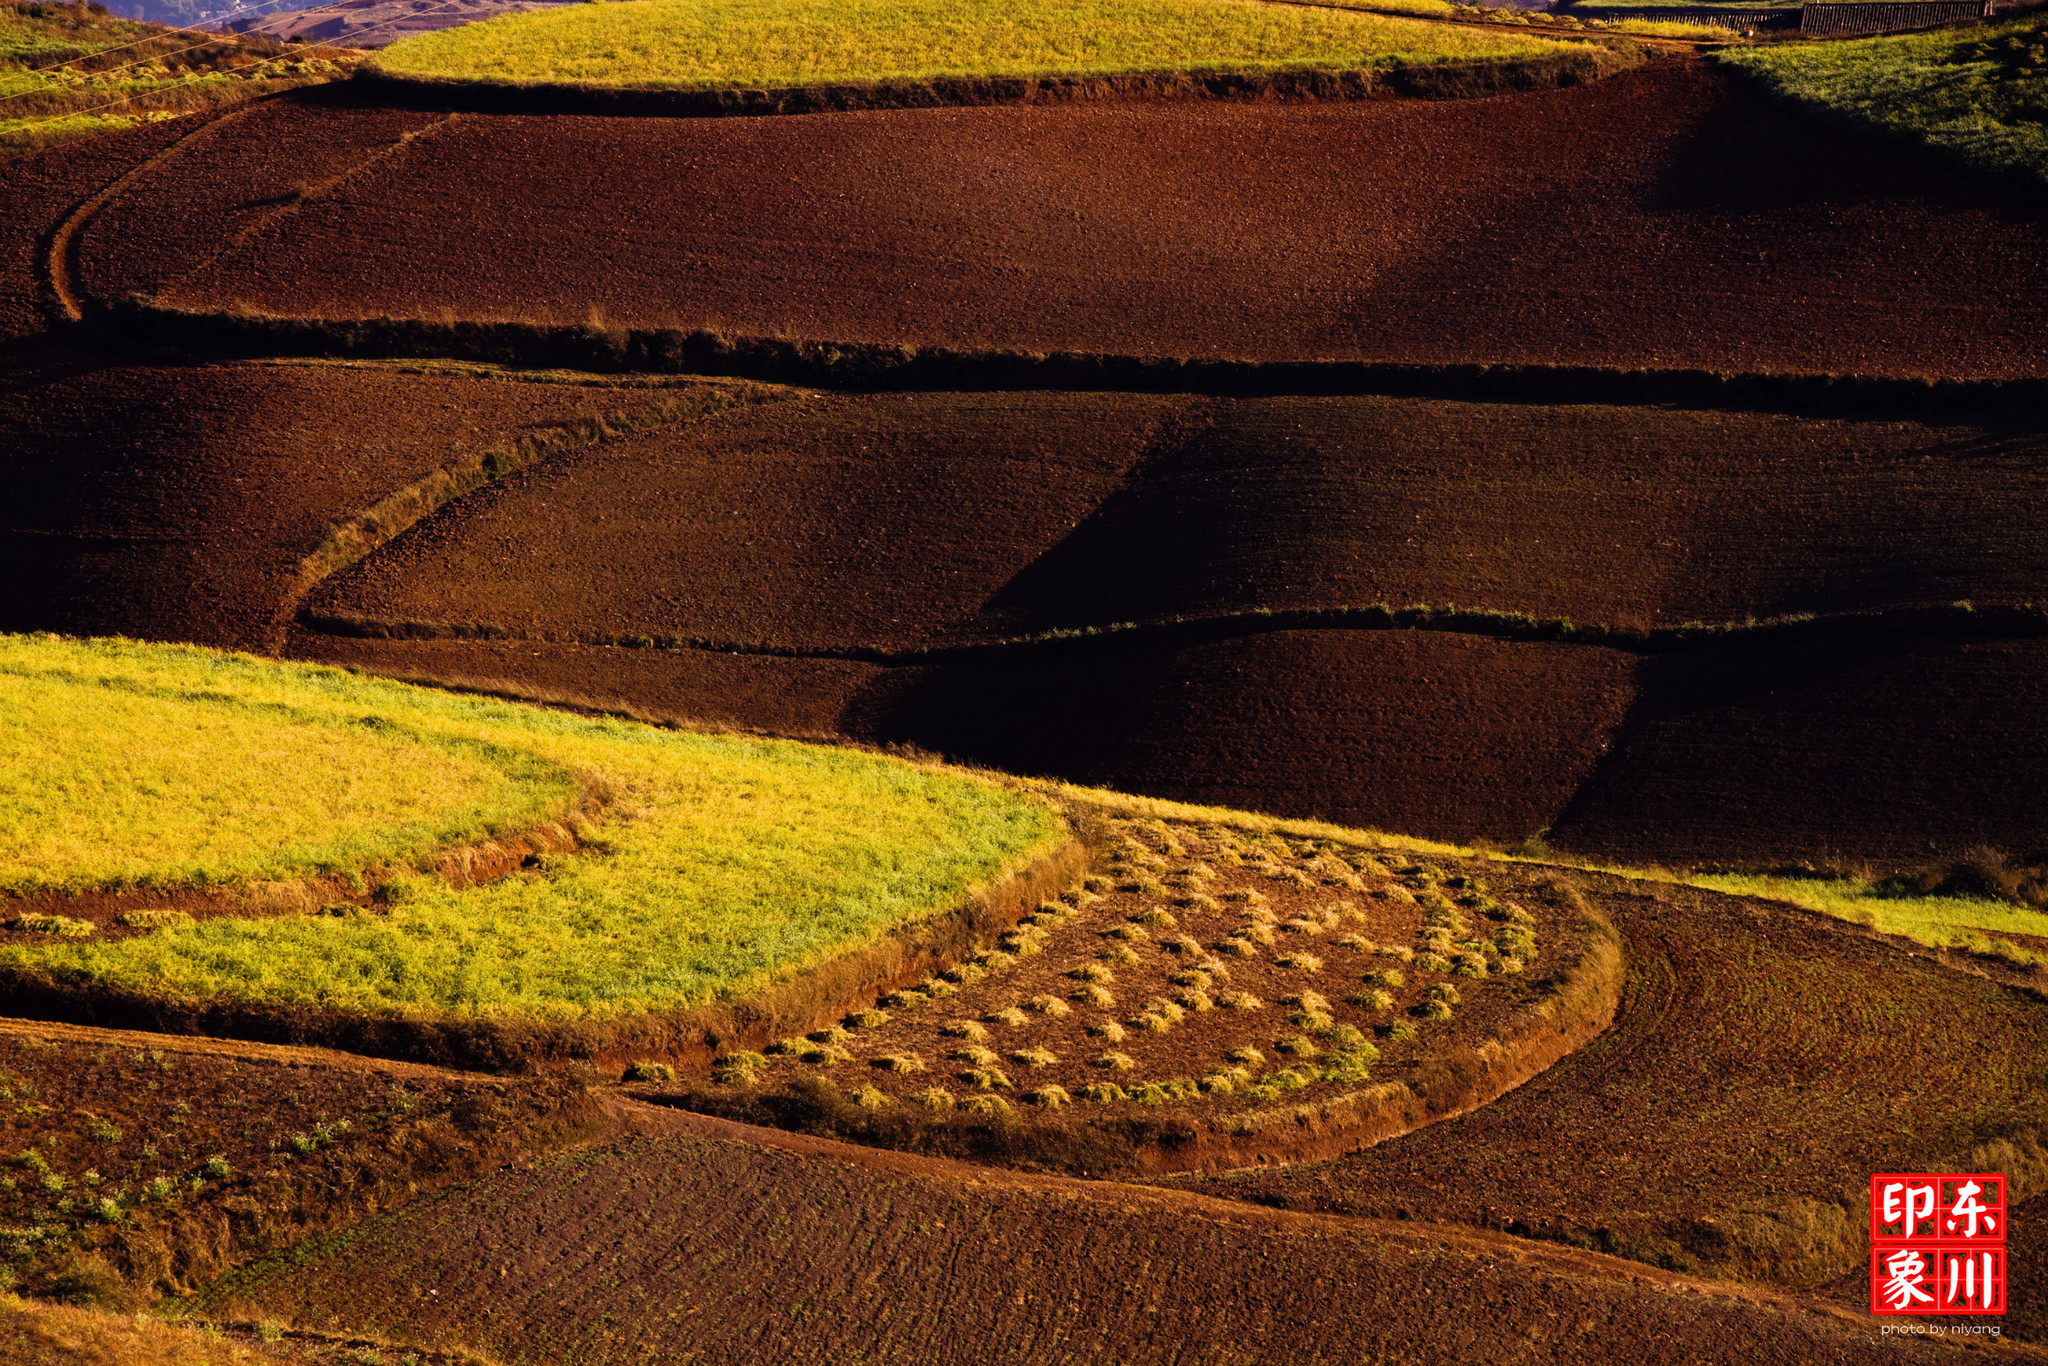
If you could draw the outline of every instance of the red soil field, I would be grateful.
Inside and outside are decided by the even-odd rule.
[[[303,1254],[262,1263],[217,1286],[207,1303],[220,1311],[363,1328],[394,1340],[479,1346],[510,1364],[573,1358],[590,1362],[1128,1362],[1484,1359],[1505,1362],[1694,1362],[1706,1343],[1723,1359],[1793,1363],[1905,1360],[1945,1350],[1924,1341],[1882,1339],[1865,1322],[1802,1311],[1801,1302],[1707,1287],[1637,1265],[1475,1233],[1295,1214],[1102,1184],[996,1174],[677,1115],[640,1112],[644,1136],[504,1172],[364,1225]]]
[[[22,345],[44,331],[48,324],[38,289],[39,260],[47,233],[73,207],[191,131],[191,122],[175,119],[73,142],[50,150],[9,160],[0,176],[0,357],[8,363],[0,369],[0,383],[5,383],[48,349],[44,344]]]
[[[899,649],[920,644],[973,616],[1023,568],[1049,554],[1119,488],[1174,410],[1173,401],[1116,395],[950,395],[822,396],[714,417],[687,437],[666,430],[538,463],[404,536],[370,561],[321,585],[310,609],[425,621],[482,621],[523,633],[586,639],[645,634],[812,648],[857,645]]]
[[[199,142],[132,185],[117,230],[90,233],[83,255],[98,298],[161,290],[171,304],[338,318],[384,315],[584,323],[594,306],[610,322],[849,341],[1199,356],[1540,363],[1976,377],[2039,375],[2048,307],[2048,223],[1997,186],[1790,110],[1702,61],[1665,61],[1582,88],[1484,100],[1274,104],[1176,102],[699,119],[457,116],[329,190],[320,189],[208,264],[182,252],[187,214],[153,219],[151,203],[241,205],[255,192],[233,128]],[[325,94],[265,110],[262,137],[277,162],[329,167],[389,112],[335,109]]]
[[[0,630],[48,629],[85,634],[119,634],[241,648],[264,648],[272,619],[295,587],[296,564],[318,543],[320,531],[462,454],[581,415],[644,405],[646,392],[404,374],[380,369],[306,365],[144,366],[56,364],[0,388],[0,574],[31,589],[0,597]]]
[[[312,609],[398,621],[487,623],[525,636],[584,641],[643,635],[815,650],[855,646],[897,651],[936,642],[1262,608],[1450,604],[1636,626],[2048,597],[2048,549],[2035,531],[2048,439],[2035,416],[1930,421],[1375,398],[1232,399],[1029,393],[829,396],[759,407],[551,459],[491,488],[318,589]]]
[[[1761,901],[1582,874],[1579,880],[1623,933],[1630,982],[1609,1032],[1485,1108],[1334,1161],[1259,1172],[1163,1178],[1191,1189],[1305,1209],[1483,1225],[1578,1241],[1691,1272],[1705,1269],[1797,1285],[1833,1280],[1867,1251],[1866,1200],[1870,1173],[1967,1162],[1975,1145],[2042,1126],[2048,1102],[2038,1084],[2048,1011],[2039,998],[1898,948],[1820,915]],[[2048,1305],[2048,1289],[2026,1290],[2030,1305]],[[1853,1277],[1837,1290],[1857,1302]]]
[[[2038,640],[1963,642],[1908,637],[1882,641],[1826,641],[1688,652],[1643,661],[1636,675],[1637,693],[1611,749],[1556,824],[1556,838],[1568,847],[1698,863],[1795,857],[1911,863],[1983,843],[2028,858],[2043,850],[2048,811],[2037,776],[2048,756],[2048,644]]]
[[[358,668],[389,676],[445,684],[638,716],[655,721],[768,731],[776,734],[822,738],[840,734],[840,717],[850,702],[887,672],[881,665],[841,660],[793,659],[687,650],[668,651],[491,641],[358,639],[297,629],[289,633],[286,656]]]
[[[489,1079],[329,1052],[0,1020],[0,1082],[8,1101],[0,1120],[10,1179],[0,1187],[0,1232],[17,1284],[28,1293],[106,1300],[108,1278],[116,1271],[140,1292],[188,1294],[228,1267],[515,1158],[559,1145],[595,1119],[595,1108],[579,1088],[550,1081]],[[103,1199],[124,1207],[115,1219],[100,1213]]]
[[[498,642],[358,640],[299,631],[289,645],[292,655],[676,720],[914,744],[964,760],[1144,793],[1445,838],[1515,840],[1546,828],[1559,847],[1634,861],[1763,863],[1839,859],[1908,867],[1985,842],[2018,854],[2035,851],[2048,818],[2032,776],[2048,758],[2040,642],[1849,641],[1701,648],[1645,659],[1598,647],[1508,643],[1428,632],[1294,631],[1184,647],[1102,641],[1052,656],[895,668],[841,661]]]
[[[1247,807],[1408,833],[1516,838],[1550,826],[1596,763],[1630,700],[1634,659],[1611,650],[1561,645],[1516,645],[1428,632],[1284,632],[1185,648],[1095,646],[1054,658],[962,663],[894,671],[852,704],[841,724],[851,734],[918,745],[1001,768],[1199,803]]]

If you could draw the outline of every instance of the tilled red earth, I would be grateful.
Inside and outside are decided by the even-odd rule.
[[[297,563],[317,546],[321,531],[452,460],[587,413],[637,406],[650,400],[643,392],[405,374],[385,370],[299,365],[143,366],[56,363],[0,390],[0,577],[29,589],[0,595],[0,630],[40,629],[183,640],[234,648],[264,648],[272,619],[295,588]]]
[[[2048,222],[1998,186],[1791,111],[1707,63],[1663,62],[1582,88],[1486,100],[1299,104],[1171,102],[697,119],[453,116],[387,155],[360,152],[408,119],[383,110],[330,108],[331,96],[282,101],[153,169],[84,242],[85,277],[103,300],[142,290],[199,310],[246,305],[291,316],[455,318],[583,324],[595,309],[609,322],[848,341],[1249,358],[1358,358],[1436,363],[1505,362],[1979,377],[2040,375],[2048,320]],[[253,201],[286,192],[274,170],[253,175],[236,139],[260,137],[280,167],[306,162],[321,180],[353,159],[365,169],[278,207],[262,227],[212,256],[190,244],[192,216],[246,226]]]
[[[2038,1081],[2047,1011],[2039,999],[1899,949],[1827,918],[1772,903],[1588,876],[1586,882],[1624,934],[1629,977],[1620,1012],[1609,1032],[1485,1108],[1339,1159],[1276,1170],[1166,1179],[1213,1194],[1356,1214],[1476,1223],[1603,1247],[1664,1265],[1803,1285],[1836,1279],[1868,1249],[1863,1202],[1873,1170],[1967,1169],[1975,1145],[2039,1127],[2048,1112]],[[1852,1304],[1868,1285],[1850,1274],[1835,1289]],[[2044,1290],[2035,1286],[2023,1294],[2037,1317]]]
[[[1374,398],[1193,398],[1091,393],[813,395],[556,457],[496,486],[318,589],[314,609],[400,621],[477,623],[556,640],[669,637],[799,649],[903,648],[1121,622],[1287,608],[1432,603],[1633,626],[2048,597],[2048,545],[2036,532],[2048,441],[2035,415],[1900,419]]]
[[[1911,1360],[1945,1350],[1925,1341],[1881,1339],[1874,1327],[1764,1297],[1711,1294],[1647,1268],[1481,1235],[1290,1214],[1095,1183],[993,1175],[897,1155],[858,1160],[836,1144],[767,1136],[685,1115],[646,1116],[646,1136],[505,1172],[360,1227],[307,1255],[265,1262],[217,1286],[209,1302],[227,1311],[349,1325],[408,1342],[477,1344],[508,1363],[591,1362],[1159,1363],[1474,1360],[1525,1363],[1752,1361],[1798,1363]]]
[[[1963,642],[1909,636],[1879,641],[1826,640],[1684,652],[1640,662],[1630,712],[1613,734],[1613,747],[1556,823],[1556,837],[1572,847],[1653,860],[1740,861],[1787,856],[1914,863],[1982,843],[2028,858],[2042,849],[2048,811],[2035,776],[2048,756],[2048,642],[2035,640]]]

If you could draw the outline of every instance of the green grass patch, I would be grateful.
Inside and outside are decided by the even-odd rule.
[[[1769,46],[1721,52],[1719,60],[1759,78],[1783,96],[1936,149],[1976,169],[2048,184],[2048,14],[2037,13],[1983,26],[1841,42]]]
[[[1562,52],[1561,46],[1518,34],[1494,33],[1375,14],[1263,4],[1250,0],[782,0],[631,0],[627,3],[563,6],[404,39],[374,58],[375,68],[393,75],[509,83],[563,83],[681,89],[861,84],[946,77],[1093,76],[1145,73],[1375,68],[1394,65],[1539,57]]]
[[[2048,952],[2002,936],[2021,935],[2048,941],[2048,912],[1986,897],[1920,894],[1901,891],[1853,878],[1817,875],[1806,877],[1758,874],[1693,873],[1682,878],[1690,884],[1732,894],[1777,899],[1910,938],[1933,947],[1958,948],[1989,954],[2022,964],[2048,965]]]
[[[346,74],[353,56],[317,45],[287,44],[259,35],[203,35],[167,30],[158,25],[113,17],[104,10],[51,4],[0,7],[0,156],[30,150]]]
[[[0,891],[17,895],[108,888],[210,886],[357,871],[383,862],[415,862],[443,847],[522,829],[566,814],[580,784],[572,770],[526,751],[406,724],[366,710],[354,716],[323,702],[311,707],[199,676],[183,661],[154,667],[127,650],[0,637]]]
[[[326,780],[367,783],[371,810],[388,814],[405,796],[370,771],[399,759],[468,800],[542,809],[562,799],[568,775],[599,780],[614,794],[608,819],[590,832],[599,852],[549,857],[498,882],[459,890],[427,875],[392,879],[374,913],[247,920],[217,918],[111,943],[92,941],[0,946],[0,968],[166,996],[341,1009],[420,1018],[603,1019],[740,997],[867,943],[906,921],[953,909],[971,889],[1056,847],[1066,832],[1048,804],[961,775],[858,752],[752,738],[673,731],[376,681],[325,667],[290,666],[191,648],[5,637],[6,679],[70,673],[83,727],[112,699],[141,698],[160,708],[182,690],[190,718],[269,717],[298,728],[318,760],[311,778],[257,765],[244,770],[243,800],[284,809]],[[212,731],[164,726],[149,761],[163,775],[193,774],[192,751]],[[188,792],[166,782],[151,800],[120,807],[150,840],[175,823]],[[93,801],[115,786],[91,774],[80,751],[65,761]],[[119,862],[127,825],[94,816],[115,845],[103,857]],[[354,740],[361,773],[351,774],[333,736]],[[410,827],[365,821],[356,838]],[[506,772],[524,774],[509,795],[496,786]]]

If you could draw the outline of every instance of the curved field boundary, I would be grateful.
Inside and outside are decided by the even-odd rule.
[[[382,318],[339,320],[193,311],[132,299],[80,304],[83,320],[150,345],[243,357],[310,356],[369,359],[451,359],[540,368],[721,376],[844,391],[914,390],[997,391],[1047,389],[1231,395],[1366,395],[1585,404],[1675,404],[1687,407],[1794,411],[1823,406],[1888,413],[2048,407],[2048,377],[1973,380],[1532,365],[1446,365],[1359,361],[1258,361],[1066,352],[1053,353],[734,337],[712,332]],[[67,273],[69,259],[51,254],[52,272]]]
[[[770,88],[670,89],[566,83],[514,83],[398,75],[365,65],[354,76],[376,99],[466,112],[667,117],[763,116],[892,109],[1178,99],[1221,100],[1335,101],[1395,97],[1434,99],[1475,98],[1580,85],[1637,64],[1643,58],[1632,44],[1581,39],[1582,49],[1550,57],[1464,63],[1405,64],[1378,69],[1163,73],[1093,76],[941,77],[929,79]]]
[[[1313,1161],[1355,1152],[1482,1107],[1532,1079],[1606,1030],[1619,1010],[1625,974],[1620,935],[1606,918],[1589,909],[1578,917],[1586,937],[1578,955],[1557,974],[1550,991],[1511,1014],[1497,1035],[1429,1059],[1416,1081],[1377,1084],[1325,1099],[1233,1116],[1226,1128],[1120,1117],[1105,1126],[1062,1117],[1008,1122],[908,1117],[908,1123],[882,1121],[831,1091],[812,1091],[787,1115],[803,1128],[819,1127],[862,1144],[963,1155],[971,1152],[997,1164],[1020,1155],[1029,1165],[1106,1175],[1225,1171],[1258,1165]],[[673,1096],[643,1095],[646,1101],[738,1120],[772,1122],[778,1108],[774,1100],[694,1088]]]
[[[757,642],[633,635],[567,637],[556,633],[524,632],[480,622],[438,622],[386,619],[345,612],[300,611],[296,624],[320,634],[360,639],[514,641],[632,649],[681,650],[790,659],[833,659],[896,667],[981,660],[1059,656],[1106,644],[1197,645],[1284,632],[1328,630],[1421,630],[1507,641],[1574,644],[1648,655],[1741,643],[1770,644],[1813,639],[1863,640],[1910,636],[1973,640],[2037,639],[2048,635],[2048,605],[1958,603],[1945,606],[1802,615],[1717,624],[1693,623],[1647,629],[1538,618],[1520,613],[1421,605],[1277,609],[1061,629],[1008,638],[928,644],[898,650],[867,646],[799,647]]]
[[[128,927],[118,919],[124,912],[140,910],[181,911],[194,919],[266,917],[315,913],[326,908],[371,905],[374,895],[369,889],[400,869],[391,864],[378,864],[350,873],[272,881],[262,880],[225,888],[195,887],[0,896],[0,923],[24,915],[54,914],[93,922],[101,942],[152,933],[153,929]],[[530,856],[582,853],[590,848],[587,838],[603,820],[610,793],[587,783],[570,808],[554,818],[521,832],[438,850],[409,871],[425,872],[457,887],[471,887],[498,881],[517,871]]]
[[[88,305],[77,285],[77,244],[83,229],[106,206],[118,198],[131,184],[180,154],[199,138],[248,112],[250,101],[198,114],[196,123],[186,134],[135,165],[73,208],[50,232],[37,258],[42,268],[42,289],[46,308],[55,323],[83,322]]]
[[[391,493],[367,509],[328,526],[317,547],[298,563],[291,588],[274,614],[266,639],[271,654],[281,653],[299,604],[321,580],[351,565],[449,503],[484,484],[506,476],[539,459],[659,427],[700,420],[735,407],[789,398],[790,394],[751,387],[707,388],[659,400],[641,409],[580,419],[545,432],[533,433],[464,456]]]
[[[841,1017],[850,1007],[942,969],[1081,878],[1089,861],[1086,847],[1072,838],[969,894],[953,912],[926,916],[748,998],[616,1020],[588,1022],[539,1022],[502,1019],[419,1019],[312,1010],[233,1000],[177,998],[17,972],[0,973],[0,1012],[78,1025],[216,1036],[295,1045],[307,1044],[477,1070],[522,1071],[543,1063],[584,1062],[613,1063],[659,1055],[704,1067],[721,1050],[760,1048],[775,1039],[816,1029]]]
[[[363,1329],[421,1348],[458,1343],[525,1359],[966,1362],[1439,1360],[1450,1342],[1458,1358],[1574,1362],[1695,1360],[1708,1337],[1760,1362],[1935,1359],[1939,1342],[1879,1338],[1870,1318],[1814,1298],[1677,1274],[1603,1255],[1472,1229],[1269,1209],[1115,1183],[993,1172],[614,1102],[610,1112],[633,1136],[513,1170],[262,1260],[209,1286],[193,1303],[205,1313]],[[2036,1351],[1986,1342],[2000,1359],[2039,1359]],[[488,1315],[466,1308],[492,1293]]]

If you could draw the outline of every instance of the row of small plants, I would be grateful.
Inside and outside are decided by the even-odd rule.
[[[1306,979],[1322,972],[1326,960],[1306,946],[1326,935],[1337,948],[1385,961],[1364,972],[1344,1004],[1373,1014],[1390,1015],[1409,972],[1472,979],[1520,973],[1538,951],[1532,915],[1491,898],[1479,880],[1400,860],[1391,870],[1366,851],[1272,835],[1247,839],[1213,826],[1198,834],[1212,859],[1302,890],[1334,886],[1420,906],[1424,922],[1415,947],[1376,944],[1355,930],[1369,919],[1347,900],[1284,919],[1257,888],[1237,887],[1215,896],[1216,868],[1190,856],[1178,835],[1163,822],[1122,822],[1103,873],[1037,911],[973,958],[807,1036],[782,1040],[763,1053],[731,1052],[719,1059],[713,1076],[723,1086],[758,1088],[778,1060],[831,1069],[856,1060],[850,1047],[863,1032],[883,1030],[898,1012],[926,1009],[1046,951],[1058,934],[1111,891],[1170,900],[1098,930],[1099,951],[1061,974],[1070,985],[1064,996],[1047,993],[940,1026],[957,1081],[971,1088],[963,1098],[937,1085],[901,1097],[920,1109],[996,1116],[1011,1113],[1002,1091],[1049,1111],[1072,1103],[1162,1105],[1237,1097],[1263,1103],[1320,1082],[1360,1083],[1381,1052],[1359,1027],[1336,1019],[1329,998],[1307,987],[1279,997],[1292,1033],[1231,1048],[1201,1076],[1134,1080],[1139,1063],[1117,1047],[1136,1034],[1165,1034],[1193,1015],[1220,1009],[1250,1016],[1267,1005],[1250,992],[1232,988],[1230,962],[1272,956],[1274,964]],[[1127,1017],[1097,1020],[1086,1033],[1102,1049],[1088,1063],[1103,1076],[1085,1085],[1018,1088],[1008,1069],[1030,1072],[1062,1061],[1043,1044],[1022,1044],[1004,1052],[992,1045],[991,1027],[1014,1029],[1070,1016],[1076,1007],[1111,1010],[1118,970],[1139,967],[1146,945],[1166,954],[1171,993],[1155,996]],[[1383,1041],[1406,1043],[1428,1022],[1449,1020],[1462,998],[1449,980],[1429,985],[1411,1009],[1374,1027]],[[1183,916],[1212,916],[1229,910],[1238,918],[1227,932],[1207,946],[1181,928]],[[915,1051],[870,1056],[868,1066],[901,1077],[931,1070]],[[880,1111],[899,1099],[870,1082],[847,1093],[856,1106]],[[660,1080],[665,1069],[645,1063],[629,1079]],[[1482,934],[1466,923],[1467,912],[1494,923]],[[1369,886],[1361,872],[1396,880]]]

